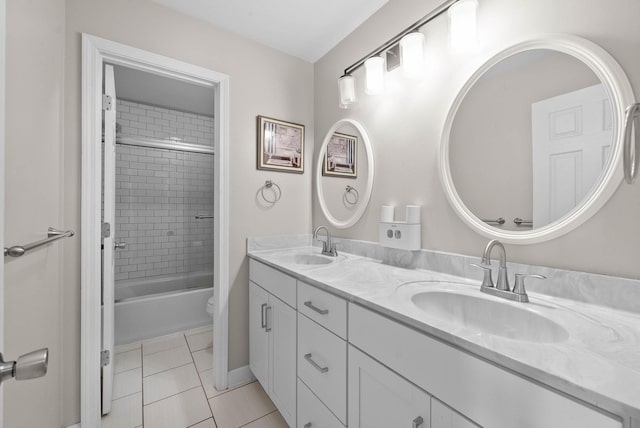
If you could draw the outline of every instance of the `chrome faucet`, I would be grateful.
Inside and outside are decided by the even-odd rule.
[[[484,270],[484,275],[481,287],[481,291],[496,296],[519,302],[528,302],[529,300],[525,288],[524,281],[526,277],[531,277],[541,279],[547,278],[541,275],[535,275],[515,274],[516,283],[512,291],[510,287],[507,273],[506,256],[506,251],[502,243],[496,239],[489,242],[485,248],[480,264],[471,264]],[[495,246],[499,249],[499,267],[497,284],[494,285],[492,277],[491,258],[491,253]]]
[[[331,240],[331,236],[328,230],[325,226],[320,225],[316,227],[313,233],[313,240],[319,240],[323,245],[322,250],[322,254],[331,256],[335,257],[338,255],[335,244],[333,244]],[[327,240],[323,241],[318,238],[318,233],[320,230],[324,230],[326,234],[326,239]]]

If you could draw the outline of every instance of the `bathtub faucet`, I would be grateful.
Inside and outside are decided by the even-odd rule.
[[[327,228],[321,225],[316,227],[313,233],[313,239],[321,241],[323,245],[322,250],[322,255],[328,255],[333,257],[337,257],[338,253],[337,254],[336,246],[331,240],[331,236]],[[320,230],[324,230],[326,234],[326,239],[327,240],[323,241],[318,238],[318,233]]]

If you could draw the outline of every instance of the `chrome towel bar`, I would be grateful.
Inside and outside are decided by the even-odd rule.
[[[495,224],[502,225],[505,223],[505,219],[501,217],[499,218],[494,220],[492,219],[484,219],[480,220],[488,224]]]
[[[49,226],[48,231],[47,238],[37,241],[21,246],[13,246],[9,248],[4,247],[4,256],[19,257],[23,255],[28,251],[32,250],[60,239],[74,236],[75,232],[71,230],[63,231],[50,227]]]
[[[196,214],[195,217],[195,219],[211,219],[215,217],[213,215],[201,214]]]
[[[517,225],[518,226],[528,227],[532,227],[533,225],[533,221],[531,220],[524,220],[518,217],[513,219],[513,223]]]

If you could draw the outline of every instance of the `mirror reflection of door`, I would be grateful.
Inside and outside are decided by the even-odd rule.
[[[532,105],[533,194],[533,227],[539,227],[559,219],[572,210],[587,194],[599,177],[609,158],[609,152],[613,135],[610,102],[602,83],[589,87],[540,101]]]

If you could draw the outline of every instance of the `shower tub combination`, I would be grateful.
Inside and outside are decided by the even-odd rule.
[[[213,296],[213,276],[211,272],[198,272],[186,274],[125,280],[116,282],[115,291],[115,341],[116,345],[126,344],[212,324],[212,320],[206,309],[208,299]]]

